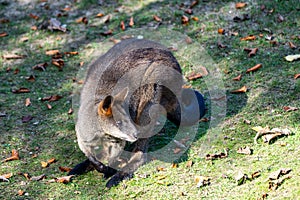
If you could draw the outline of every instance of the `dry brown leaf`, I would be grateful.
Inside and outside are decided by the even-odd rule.
[[[237,180],[237,185],[241,185],[245,183],[248,178],[248,175],[243,173],[244,172],[239,171],[237,175],[235,177],[236,182]]]
[[[225,33],[225,29],[221,28],[219,28],[218,31],[219,34],[223,35]]]
[[[10,22],[9,19],[5,18],[1,18],[0,20],[0,24],[9,23]]]
[[[191,74],[186,77],[189,81],[195,80],[203,77],[204,76],[200,73],[198,73],[192,72]]]
[[[241,148],[243,147],[238,148],[237,153],[242,154],[251,155],[253,151],[250,147],[246,146],[246,147]]]
[[[25,106],[27,107],[31,105],[31,101],[30,98],[26,98],[25,101]]]
[[[45,168],[49,166],[48,162],[42,161],[41,160],[41,164],[42,168]]]
[[[178,168],[178,163],[172,163],[171,168]]]
[[[7,179],[11,178],[13,175],[13,173],[8,173],[6,174],[0,175],[1,176]]]
[[[54,95],[50,96],[44,97],[40,100],[44,101],[48,101],[51,102],[56,101],[62,98],[62,96],[58,95]]]
[[[77,19],[76,18],[76,23],[81,23],[88,24],[88,20],[87,17],[81,17]]]
[[[264,128],[260,127],[262,126],[259,126],[251,128],[257,132],[257,133],[255,137],[254,138],[254,143],[257,144],[257,142],[258,138],[263,136],[264,142],[268,142],[270,145],[271,140],[279,136],[288,136],[292,133],[291,132],[290,130],[285,128],[286,129],[273,128],[271,131],[268,126]]]
[[[233,80],[238,81],[240,81],[242,77],[242,74],[239,75],[233,78]]]
[[[199,21],[199,18],[195,16],[192,16],[191,19],[195,21]]]
[[[299,78],[300,76],[300,72],[299,74],[295,74],[294,77],[295,80]]]
[[[269,181],[269,189],[272,190],[276,190],[286,179],[290,179],[292,176],[285,176],[281,177],[281,178],[277,180]]]
[[[20,72],[19,68],[16,68],[13,73],[14,74],[18,74]]]
[[[73,169],[72,168],[59,166],[59,170],[62,172],[69,172]]]
[[[52,59],[52,62],[51,63],[57,67],[58,67],[59,71],[62,71],[62,69],[64,65],[64,60],[62,59]]]
[[[32,69],[37,70],[45,71],[47,66],[48,66],[48,63],[41,63],[39,64],[38,64],[32,67]]]
[[[291,49],[296,49],[297,48],[292,42],[288,42],[289,45]]]
[[[30,82],[34,82],[35,81],[35,77],[33,75],[29,75],[31,76],[25,78],[26,80]]]
[[[251,174],[251,178],[254,179],[260,176],[261,175],[261,171],[259,171],[261,170],[257,171]]]
[[[33,27],[32,25],[30,29],[34,31],[36,31],[38,29],[37,26],[34,25]]]
[[[190,8],[192,8],[198,4],[199,2],[199,0],[195,0],[191,3]]]
[[[114,32],[111,30],[109,30],[107,31],[99,33],[104,36],[107,36],[112,34]]]
[[[203,118],[198,121],[202,122],[209,122],[211,120],[208,118]]]
[[[19,196],[23,196],[25,193],[26,192],[22,190],[18,190],[18,194]]]
[[[255,71],[262,67],[262,64],[256,64],[256,65],[248,69],[247,69],[246,73],[254,72]]]
[[[59,54],[59,50],[49,50],[44,53],[47,55],[53,56],[51,55]]]
[[[195,176],[194,180],[197,185],[198,188],[201,187],[205,186],[210,184],[210,179],[211,179],[210,177],[202,176]]]
[[[257,39],[255,38],[257,37],[253,35],[249,35],[249,36],[244,37],[239,40],[244,41],[249,41]]]
[[[231,93],[243,93],[247,92],[248,88],[245,86],[242,87],[242,88],[235,90],[231,91]]]
[[[2,58],[7,59],[22,59],[26,57],[25,55],[21,55],[11,54],[6,54],[8,55],[3,55]]]
[[[258,50],[258,48],[244,48],[244,51],[248,52],[248,57],[252,57],[255,56]]]
[[[205,157],[206,160],[212,160],[224,158],[228,157],[228,150],[226,149],[224,149],[224,154],[223,152],[216,154],[207,154]]]
[[[165,171],[165,168],[160,166],[159,166],[155,168],[157,169],[155,170],[160,171]]]
[[[185,11],[185,13],[190,15],[193,14],[193,10],[189,8],[187,9],[185,9],[184,13]]]
[[[20,88],[16,90],[12,90],[12,92],[17,94],[22,93],[28,93],[31,91],[27,88]]]
[[[295,111],[299,109],[297,107],[287,106],[283,106],[283,109],[288,112],[291,111]]]
[[[235,8],[238,9],[245,8],[243,7],[247,6],[247,3],[243,2],[239,2],[235,4]]]
[[[190,161],[187,161],[186,166],[187,167],[189,168],[192,167],[193,163],[194,164],[192,160],[188,160]]]
[[[39,18],[40,17],[34,14],[30,13],[29,16],[30,17],[33,19],[38,20]]]
[[[30,180],[33,181],[39,181],[45,178],[47,176],[45,174],[41,174],[43,175],[35,176],[31,177]]]
[[[129,26],[132,27],[134,26],[134,18],[132,17],[130,17]]]
[[[121,21],[120,26],[121,30],[125,31],[125,25],[124,21]]]
[[[95,16],[98,17],[103,17],[105,15],[103,13],[99,13]]]
[[[15,160],[19,160],[19,154],[17,150],[13,149],[12,152],[12,153],[11,157],[7,158],[1,161],[4,162]]]
[[[62,183],[64,183],[65,184],[70,182],[72,177],[75,175],[69,175],[71,176],[67,176],[56,178],[55,177],[55,182]]]
[[[0,37],[4,37],[8,36],[8,33],[6,32],[1,32],[0,35]]]
[[[189,18],[187,16],[183,15],[182,14],[181,21],[183,25],[187,25],[189,21]]]
[[[153,15],[153,19],[158,22],[161,22],[163,20],[156,15]]]
[[[47,161],[49,164],[55,163],[53,162],[56,162],[56,159],[54,158],[52,158]]]
[[[72,52],[64,52],[64,54],[69,55],[76,55],[80,54],[76,51]]]
[[[71,107],[68,111],[69,116],[70,115],[73,114],[73,109]]]
[[[30,180],[31,177],[30,176],[28,173],[23,173],[23,176],[27,179],[25,180]]]

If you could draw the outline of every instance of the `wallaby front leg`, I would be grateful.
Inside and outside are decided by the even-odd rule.
[[[94,158],[95,157],[90,156],[89,159],[91,162],[94,168],[99,172],[104,174],[104,178],[108,178],[115,174],[117,171],[117,170],[105,165]]]
[[[107,183],[105,187],[110,188],[117,185],[123,180],[132,178],[133,176],[134,171],[136,171],[138,167],[145,163],[147,158],[146,159],[146,154],[148,147],[148,139],[140,139],[136,141],[135,146],[132,153],[133,154],[132,156],[126,165],[119,171],[114,175],[112,177]]]
[[[94,170],[94,166],[93,166],[91,161],[88,159],[76,165],[68,174],[69,175],[80,175],[88,172],[92,170]]]

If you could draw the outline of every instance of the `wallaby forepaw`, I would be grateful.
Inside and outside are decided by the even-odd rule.
[[[83,162],[76,165],[68,174],[69,175],[80,175],[88,172],[94,169],[94,168],[90,161],[88,159],[84,161]]]
[[[129,173],[119,172],[120,173],[116,173],[106,184],[106,187],[109,188],[114,187],[112,186],[117,186],[120,182],[127,179],[131,179],[133,177],[133,173]]]

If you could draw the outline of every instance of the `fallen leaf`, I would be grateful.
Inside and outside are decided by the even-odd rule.
[[[192,8],[198,4],[200,2],[197,0],[195,0],[191,3],[190,8]]]
[[[193,10],[189,8],[187,9],[185,9],[184,13],[185,11],[185,13],[190,15],[193,14]]]
[[[1,161],[4,162],[15,160],[19,160],[19,154],[17,150],[13,149],[12,152],[12,153],[11,157],[7,158]]]
[[[98,17],[103,17],[105,15],[103,13],[99,13],[95,16]]]
[[[49,164],[55,163],[53,162],[56,162],[56,159],[54,158],[52,158],[47,161]]]
[[[242,74],[239,75],[233,78],[233,80],[238,81],[240,81],[242,77]]]
[[[38,27],[34,25],[33,27],[32,25],[30,29],[34,31],[35,31],[39,28]]]
[[[1,24],[8,23],[10,22],[9,19],[5,18],[1,18],[0,21]]]
[[[27,116],[23,116],[22,119],[22,123],[26,123],[32,120],[34,118],[30,115],[25,115]]]
[[[195,16],[192,16],[191,19],[195,21],[199,21],[199,18]]]
[[[261,174],[261,172],[259,171],[257,171],[251,174],[251,178],[254,179],[260,176]]]
[[[224,153],[222,152],[218,154],[207,154],[205,157],[206,160],[211,160],[220,159],[228,157],[228,150],[226,149],[224,149]]]
[[[223,35],[225,33],[225,29],[221,28],[219,28],[218,31],[219,34]]]
[[[294,77],[295,80],[299,78],[300,76],[300,72],[299,74],[295,74]]]
[[[209,122],[211,120],[208,118],[203,118],[198,121],[202,122]]]
[[[0,175],[0,182],[8,182],[10,181],[6,178]]]
[[[264,128],[260,127],[262,126],[259,126],[251,128],[257,132],[257,133],[255,137],[254,138],[254,143],[257,144],[257,142],[258,138],[263,136],[264,142],[268,142],[269,145],[270,143],[270,141],[279,136],[288,136],[292,133],[291,132],[290,130],[285,128],[285,129],[274,128],[270,130],[268,126]]]
[[[241,148],[243,147],[238,148],[237,153],[242,154],[251,155],[253,151],[250,147],[246,146],[246,147]]]
[[[20,88],[16,90],[12,90],[12,92],[17,94],[22,93],[28,93],[31,91],[27,88]]]
[[[40,17],[34,14],[30,13],[29,16],[30,17],[33,19],[38,20],[39,18]]]
[[[248,69],[247,69],[246,73],[254,72],[255,71],[262,67],[262,64],[256,64],[256,65]]]
[[[80,54],[76,51],[72,51],[74,52],[64,52],[64,54],[69,55],[76,55]]]
[[[171,168],[178,168],[178,163],[172,163]]]
[[[33,75],[29,75],[31,76],[25,78],[26,80],[30,82],[34,82],[35,81],[35,77]]]
[[[125,31],[125,25],[124,21],[121,21],[120,26],[121,30],[124,31]]]
[[[286,60],[290,62],[300,59],[300,54],[295,54],[297,55],[289,55],[285,57]]]
[[[72,168],[59,166],[59,170],[62,172],[69,172],[73,169]]]
[[[42,161],[41,160],[41,164],[42,168],[45,168],[49,166],[48,162]]]
[[[158,22],[161,22],[163,20],[156,15],[153,15],[153,19]]]
[[[211,179],[210,177],[202,176],[195,176],[194,180],[197,185],[197,188],[205,186],[210,184],[210,179]]]
[[[134,18],[132,17],[130,17],[129,26],[132,27],[134,26]]]
[[[50,55],[51,56],[59,53],[59,50],[49,50],[45,52],[46,55]]]
[[[35,176],[31,177],[30,180],[33,181],[38,181],[42,180],[47,176],[45,174],[41,174],[43,175]]]
[[[243,93],[247,92],[248,88],[245,86],[242,87],[242,88],[235,90],[231,91],[231,93]]]
[[[280,23],[284,21],[284,17],[280,14],[278,14],[277,19],[278,22]]]
[[[76,22],[77,23],[81,23],[88,24],[88,18],[86,17],[81,17],[77,19]]]
[[[73,114],[73,109],[71,107],[68,112],[69,115]]]
[[[30,180],[30,175],[27,173],[23,173],[23,176],[27,179],[25,180]]]
[[[187,161],[186,166],[187,167],[189,168],[192,167],[193,163],[194,164],[192,160],[188,160],[190,161]]]
[[[235,8],[238,9],[245,8],[243,7],[247,6],[247,3],[241,2],[239,2],[235,4]]]
[[[258,50],[258,48],[244,48],[244,51],[248,52],[248,57],[252,57],[255,56]]]
[[[16,68],[13,73],[16,74],[17,74],[21,71],[17,68]]]
[[[157,168],[156,166],[156,170],[159,171],[165,171],[165,168],[163,167],[158,166]]]
[[[0,37],[4,37],[8,36],[8,33],[6,32],[1,32],[0,35]]]
[[[64,65],[64,60],[62,59],[52,59],[52,62],[51,63],[57,67],[58,67],[59,71],[62,71],[62,69]]]
[[[299,109],[297,107],[287,106],[283,106],[283,109],[288,112],[291,111],[295,111]]]
[[[107,36],[112,34],[113,33],[112,30],[109,30],[107,31],[99,33],[104,36]]]
[[[251,123],[251,121],[247,119],[245,119],[242,121],[246,124],[250,125]]]
[[[56,101],[62,98],[62,96],[58,95],[54,95],[46,97],[45,97],[40,100],[44,101],[48,101],[51,102]]]
[[[277,180],[269,181],[269,189],[272,190],[276,190],[286,179],[290,179],[292,176],[285,176],[281,177],[281,178]]]
[[[237,183],[237,185],[241,185],[245,183],[248,178],[247,174],[242,173],[244,172],[239,171],[237,175],[236,174],[235,179]]]
[[[52,179],[48,181],[50,183],[51,182],[64,183],[65,184],[70,182],[72,177],[75,175],[71,175],[69,176],[65,176]]]
[[[288,42],[289,45],[291,49],[296,49],[297,48],[292,42]]]
[[[198,73],[192,72],[191,74],[186,77],[189,81],[195,80],[203,77],[204,76],[200,73]]]
[[[278,178],[282,175],[285,175],[292,171],[290,168],[282,168],[278,170],[271,173],[270,172],[269,179],[269,180],[273,180],[280,179]]]
[[[8,55],[3,55],[2,58],[7,59],[22,59],[26,57],[25,55],[21,55],[11,54],[6,54]]]
[[[18,190],[18,194],[19,196],[23,196],[25,193],[26,192],[22,190]]]
[[[25,101],[25,106],[27,107],[31,105],[31,101],[30,98],[26,98]]]
[[[249,35],[249,36],[244,37],[239,40],[244,41],[249,41],[257,39],[255,38],[257,37],[253,35]]]
[[[189,21],[189,18],[187,16],[183,15],[182,14],[181,21],[183,25],[187,25]]]
[[[36,70],[45,71],[45,70],[48,65],[48,63],[41,63],[39,64],[38,64],[32,67],[32,69]]]
[[[191,38],[189,37],[185,37],[185,41],[187,44],[191,44],[193,42]]]
[[[13,173],[6,173],[8,174],[4,174],[0,175],[1,176],[7,179],[11,178],[13,175]]]

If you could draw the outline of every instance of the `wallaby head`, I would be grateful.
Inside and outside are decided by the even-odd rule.
[[[104,125],[100,127],[102,127],[105,133],[114,137],[119,138],[126,141],[133,142],[137,140],[138,132],[133,122],[127,109],[128,108],[126,98],[128,95],[128,88],[124,88],[124,89],[114,96],[110,95],[106,96],[98,105],[98,111],[99,123]]]

